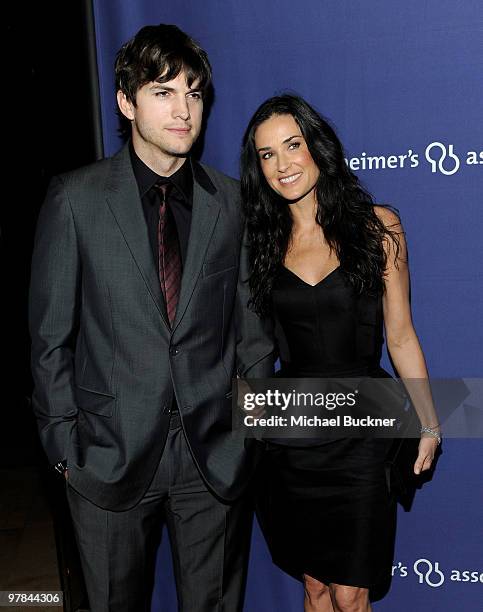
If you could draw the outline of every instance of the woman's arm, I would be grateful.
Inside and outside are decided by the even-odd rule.
[[[387,258],[383,306],[384,320],[388,350],[398,374],[403,380],[423,427],[429,428],[439,435],[439,426],[431,395],[425,359],[413,325],[409,300],[409,275],[406,243],[402,226],[396,214],[385,208],[375,206],[375,212],[387,228],[398,235],[399,251],[395,240],[388,235],[384,242]],[[420,441],[419,452],[414,468],[415,474],[430,469],[439,440],[429,433],[424,433]]]

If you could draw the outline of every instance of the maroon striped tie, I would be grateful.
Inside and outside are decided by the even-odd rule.
[[[160,198],[158,230],[158,269],[160,285],[165,298],[167,313],[169,321],[172,327],[179,298],[181,281],[182,269],[178,236],[175,221],[172,213],[169,208],[167,200],[173,184],[167,183],[157,183],[155,187],[159,190]]]

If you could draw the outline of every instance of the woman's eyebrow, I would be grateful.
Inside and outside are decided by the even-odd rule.
[[[282,144],[284,144],[291,141],[293,139],[302,136],[299,134],[288,137],[287,139],[286,139],[282,141]],[[271,149],[270,145],[266,147],[261,147],[257,149],[258,152],[262,151],[266,151]]]

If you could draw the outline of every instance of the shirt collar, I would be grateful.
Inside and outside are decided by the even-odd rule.
[[[188,157],[185,162],[174,174],[169,177],[164,177],[156,173],[143,162],[136,153],[131,141],[129,145],[129,150],[134,173],[138,186],[140,196],[142,199],[158,180],[162,178],[169,178],[169,180],[176,188],[173,192],[173,196],[178,196],[188,204],[192,204],[193,188],[193,172],[191,162]]]

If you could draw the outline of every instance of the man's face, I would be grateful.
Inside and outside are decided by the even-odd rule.
[[[129,102],[122,92],[118,92],[118,102],[121,110],[126,117],[132,121],[132,136],[134,148],[138,154],[143,153],[149,157],[161,155],[166,158],[176,158],[186,156],[199,135],[201,129],[203,105],[202,93],[198,88],[198,83],[194,82],[190,88],[187,83],[184,70],[177,77],[168,82],[160,83],[156,81],[150,82],[138,89],[136,96],[136,106]]]

